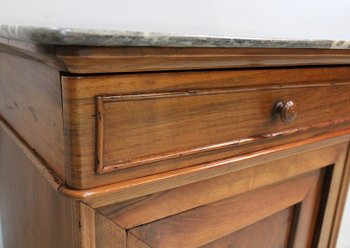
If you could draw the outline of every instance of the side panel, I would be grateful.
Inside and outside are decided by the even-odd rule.
[[[61,178],[65,178],[64,161],[63,123],[62,116],[62,107],[60,83],[60,76],[58,71],[44,64],[6,53],[0,52],[0,116],[8,122],[11,126],[55,171]]]
[[[18,247],[37,248],[44,247],[61,248],[80,247],[79,234],[79,210],[75,201],[59,194],[48,182],[37,169],[32,162],[2,128],[0,130],[0,199],[1,221],[4,243],[4,247]]]

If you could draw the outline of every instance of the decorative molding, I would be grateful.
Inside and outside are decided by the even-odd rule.
[[[263,90],[273,90],[289,88],[297,88],[324,87],[338,85],[349,85],[349,82],[342,82],[338,83],[334,83],[289,85],[275,85],[256,87],[243,87],[227,89],[205,90],[201,90],[177,92],[170,92],[128,95],[117,95],[97,96],[96,99],[96,154],[96,170],[97,174],[104,174],[126,168],[134,167],[146,164],[173,159],[181,157],[188,156],[204,152],[208,152],[227,148],[245,145],[271,139],[278,137],[282,137],[305,132],[317,129],[322,129],[350,122],[350,118],[319,123],[287,129],[281,131],[264,133],[246,137],[242,137],[224,142],[204,146],[194,147],[190,149],[182,150],[166,153],[164,153],[136,158],[111,164],[106,164],[104,161],[104,127],[105,115],[104,106],[110,102],[150,99],[158,99],[174,97],[182,97],[207,95],[222,94]]]
[[[56,48],[57,54],[57,58],[61,60],[67,68],[70,73],[110,73],[125,72],[156,71],[172,71],[237,68],[247,68],[293,66],[318,65],[348,65],[350,62],[350,50],[319,49],[263,48],[181,48],[155,47],[104,47],[70,46],[59,46]]]

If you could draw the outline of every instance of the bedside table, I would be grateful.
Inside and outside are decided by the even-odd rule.
[[[336,240],[349,182],[350,100],[350,47],[346,41],[321,41],[266,40],[151,34],[146,36],[138,33],[20,27],[2,25],[0,29],[0,195],[0,210],[5,247],[268,247],[335,247]]]

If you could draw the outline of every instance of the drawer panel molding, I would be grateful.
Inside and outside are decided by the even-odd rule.
[[[139,94],[96,96],[97,119],[96,126],[97,140],[96,145],[97,167],[97,174],[103,174],[118,170],[170,159],[239,146],[314,130],[349,123],[350,119],[345,117],[343,113],[336,110],[343,104],[348,104],[347,96],[341,93],[348,91],[350,87],[347,82],[337,84],[325,84],[321,86],[307,85],[297,87],[285,85],[282,90],[279,86],[246,87],[227,89],[202,90]],[[284,124],[273,112],[275,102],[290,99],[295,100],[300,108],[300,114],[294,123]]]

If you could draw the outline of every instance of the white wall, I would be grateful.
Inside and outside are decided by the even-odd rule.
[[[35,25],[95,28],[126,30],[202,34],[258,37],[309,38],[350,39],[350,0],[344,0],[255,0],[126,0],[62,0],[58,1],[32,0],[0,0],[0,23]]]
[[[94,28],[157,32],[236,36],[255,37],[299,38],[338,39],[350,39],[350,0],[293,0],[234,0],[139,0],[62,0],[58,1],[36,0],[0,0],[0,23],[47,26]],[[350,201],[349,196],[342,226],[340,240],[338,248],[350,248],[350,220]]]
[[[345,210],[343,214],[343,218],[342,220],[341,227],[338,239],[337,248],[350,248],[350,191],[349,189]]]

